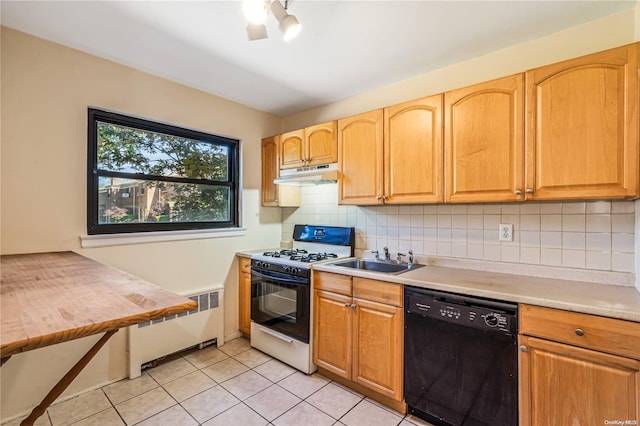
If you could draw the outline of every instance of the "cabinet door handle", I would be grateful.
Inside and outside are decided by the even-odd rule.
[[[354,309],[355,309],[357,305],[355,304],[351,304],[351,308]]]
[[[378,195],[377,198],[377,200],[381,200],[382,198],[382,196]]]
[[[575,334],[578,336],[584,336],[584,330],[583,330],[579,328],[575,329]]]
[[[349,308],[351,305],[352,304],[346,303],[345,302],[345,307]]]
[[[517,189],[514,191],[515,195],[520,195],[522,194],[522,190],[521,189]]]
[[[385,194],[382,198],[384,199],[382,200],[386,200],[384,201],[388,200],[388,196],[386,195]]]
[[[521,352],[526,352],[524,353],[528,352],[528,348],[524,345],[521,345],[523,346],[519,346],[521,347],[519,348]]]
[[[525,193],[530,194],[534,193],[534,190],[531,188],[526,188]]]

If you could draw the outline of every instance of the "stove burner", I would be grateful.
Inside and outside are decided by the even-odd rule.
[[[282,249],[284,250],[276,251],[264,252],[263,255],[266,256],[270,257],[279,258],[283,256],[290,256],[291,260],[295,260],[292,258],[295,256],[301,256],[308,253],[306,250],[300,249]]]
[[[322,252],[316,253],[310,253],[306,250],[302,249],[282,249],[284,250],[264,252],[263,256],[275,258],[287,258],[292,261],[297,261],[307,263],[315,262],[328,259],[337,258],[338,254]]]
[[[302,262],[308,263],[313,262],[330,259],[331,258],[338,258],[337,254],[331,253],[312,253],[307,255],[301,256],[296,256],[296,258],[292,257],[291,256],[291,260],[298,260]]]

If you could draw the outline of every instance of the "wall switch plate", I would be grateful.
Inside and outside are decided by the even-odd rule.
[[[499,227],[499,241],[513,241],[513,224],[500,224]]]

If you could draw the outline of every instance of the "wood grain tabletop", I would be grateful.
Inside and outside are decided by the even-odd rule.
[[[0,354],[2,358],[25,351],[112,330],[191,310],[197,307],[196,302],[114,268],[72,252],[7,255],[1,256],[0,312],[1,323],[0,332]]]

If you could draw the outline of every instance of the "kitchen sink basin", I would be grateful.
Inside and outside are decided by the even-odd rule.
[[[398,274],[424,266],[425,265],[402,263],[398,263],[390,261],[383,261],[364,259],[352,259],[344,261],[338,262],[331,264],[334,266],[378,272],[389,274]]]

